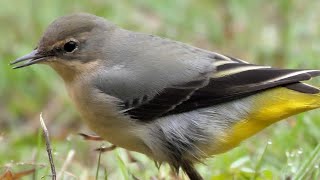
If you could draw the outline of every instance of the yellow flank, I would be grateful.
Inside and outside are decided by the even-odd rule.
[[[252,106],[252,110],[248,117],[236,123],[227,135],[227,137],[222,145],[223,149],[219,149],[223,152],[238,145],[240,142],[253,135],[270,125],[278,121],[293,115],[320,107],[320,94],[307,94],[291,90],[283,87],[279,87],[259,93],[253,96],[252,95],[253,102]]]

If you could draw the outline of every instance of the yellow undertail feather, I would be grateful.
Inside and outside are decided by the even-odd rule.
[[[310,110],[315,109],[320,107],[320,93],[316,94],[308,94],[299,92],[282,87],[279,87],[259,93],[253,96],[253,105],[254,109],[247,118],[234,125],[225,142],[223,146],[222,152],[234,147],[238,145],[242,141],[255,134],[270,125],[278,121],[299,113]]]

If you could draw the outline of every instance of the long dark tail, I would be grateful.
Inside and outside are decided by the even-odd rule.
[[[188,162],[185,162],[181,167],[183,171],[187,174],[190,180],[203,180],[202,176],[197,172],[192,163]]]

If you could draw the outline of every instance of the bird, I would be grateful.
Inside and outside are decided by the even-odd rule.
[[[35,64],[45,64],[53,68],[62,79],[72,101],[83,120],[95,133],[116,146],[144,154],[160,164],[168,163],[175,172],[183,171],[192,180],[199,180],[204,179],[195,168],[195,164],[202,162],[207,158],[230,150],[238,146],[241,142],[274,123],[293,115],[320,107],[320,90],[316,87],[302,82],[320,75],[320,70],[304,69],[285,69],[249,63],[238,58],[199,48],[180,42],[149,34],[127,30],[120,27],[102,17],[86,13],[76,13],[59,17],[50,24],[41,37],[36,48],[30,53],[11,62],[15,69],[29,66]]]

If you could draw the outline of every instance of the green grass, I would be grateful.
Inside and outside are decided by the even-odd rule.
[[[275,0],[266,1],[260,0],[245,0],[241,1],[231,0],[221,1],[213,0],[186,0],[168,1],[127,0],[109,1],[104,0],[80,1],[1,0],[0,15],[0,117],[0,177],[7,169],[15,173],[35,168],[37,173],[25,176],[25,179],[46,177],[43,179],[50,179],[50,169],[44,143],[39,132],[39,115],[42,111],[51,136],[56,168],[59,173],[70,151],[75,150],[75,154],[63,175],[64,179],[100,179],[134,179],[167,178],[171,173],[170,168],[164,164],[158,171],[153,161],[138,153],[131,153],[138,162],[130,162],[126,151],[122,149],[100,154],[94,151],[101,143],[87,142],[77,135],[78,132],[90,132],[82,122],[70,102],[61,80],[49,67],[38,65],[19,70],[13,70],[8,66],[9,62],[33,49],[48,24],[57,17],[74,12],[89,12],[106,18],[123,27],[131,30],[154,34],[189,43],[199,47],[245,59],[250,62],[280,67],[320,69],[320,16],[319,12],[320,2],[316,0],[303,1]],[[320,154],[319,150],[320,128],[320,113],[318,109],[288,119],[276,124],[243,143],[240,147],[205,161],[205,165],[200,164],[196,167],[206,179],[284,179],[290,177],[297,179],[319,179]],[[320,85],[317,78],[313,83]]]

